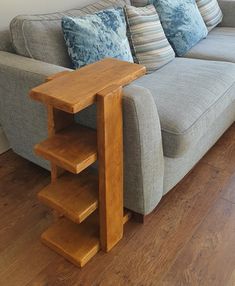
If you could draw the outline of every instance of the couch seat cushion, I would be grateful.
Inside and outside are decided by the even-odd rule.
[[[223,112],[235,99],[235,65],[230,63],[207,61],[181,58],[177,58],[161,69],[151,74],[136,80],[135,83],[149,89],[152,93],[158,110],[161,123],[164,153],[165,156],[175,158],[183,155],[198,142],[202,136],[206,136],[207,130]]]
[[[209,60],[224,61],[231,62],[235,63],[235,28],[217,27],[212,30],[208,35],[206,39],[203,40],[191,49],[184,57],[191,58],[204,59]]]

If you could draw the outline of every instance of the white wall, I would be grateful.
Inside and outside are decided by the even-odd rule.
[[[85,6],[85,5],[97,1],[93,0],[20,0],[0,0],[0,30],[7,28],[12,18],[17,15],[24,14],[29,14],[46,13],[60,11],[72,8]]]

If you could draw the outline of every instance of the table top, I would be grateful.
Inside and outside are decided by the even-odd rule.
[[[138,78],[146,73],[146,69],[144,66],[115,59],[109,58],[105,59],[77,70],[71,72],[65,73],[58,77],[56,77],[52,80],[32,89],[30,93],[30,97],[35,100],[43,102],[44,104],[51,105],[56,108],[69,113],[77,113],[91,104],[95,103],[97,94],[104,89],[112,85],[123,86]]]

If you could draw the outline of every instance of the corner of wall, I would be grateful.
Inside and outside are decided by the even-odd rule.
[[[4,153],[5,152],[10,149],[10,146],[6,136],[1,126],[0,127],[0,154]]]

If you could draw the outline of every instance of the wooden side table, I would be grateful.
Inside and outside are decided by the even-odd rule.
[[[123,236],[123,224],[128,220],[129,214],[123,212],[123,146],[122,113],[122,87],[141,76],[145,74],[145,67],[139,65],[112,59],[106,59],[72,72],[63,72],[50,77],[47,82],[33,89],[30,93],[31,98],[41,102],[46,106],[48,115],[48,132],[49,138],[35,146],[35,153],[51,162],[51,184],[42,190],[38,196],[40,200],[58,213],[58,218],[52,226],[42,234],[42,241],[48,246],[75,264],[81,267],[87,263],[99,250],[108,251],[112,249]],[[97,104],[97,131],[77,124],[74,120],[74,114],[93,104]],[[98,160],[98,174],[90,166]]]

